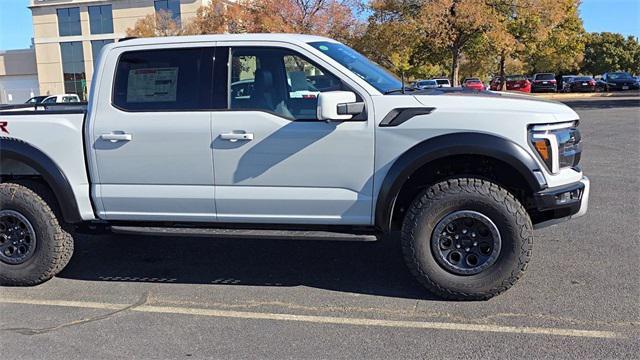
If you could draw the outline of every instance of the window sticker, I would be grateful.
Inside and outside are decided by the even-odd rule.
[[[178,67],[168,67],[166,68],[147,68],[130,70],[128,75],[127,102],[135,103],[136,102],[176,102]]]

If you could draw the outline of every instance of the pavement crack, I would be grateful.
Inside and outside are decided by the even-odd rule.
[[[65,328],[81,325],[106,319],[114,316],[119,313],[127,311],[143,305],[148,301],[149,293],[145,291],[135,303],[102,315],[73,321],[45,328],[4,328],[0,329],[4,331],[9,331],[25,335],[37,335],[59,330]]]

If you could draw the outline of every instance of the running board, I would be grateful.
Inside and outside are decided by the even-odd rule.
[[[115,233],[124,234],[155,236],[178,236],[209,237],[239,239],[273,239],[296,240],[346,241],[365,242],[378,241],[376,235],[366,234],[357,234],[327,231],[282,230],[256,229],[234,229],[212,228],[190,228],[168,227],[149,227],[127,226],[111,226],[111,231]]]

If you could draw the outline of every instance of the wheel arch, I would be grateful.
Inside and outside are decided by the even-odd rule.
[[[0,137],[0,163],[9,160],[19,164],[25,165],[35,171],[49,187],[54,194],[63,217],[64,221],[68,223],[77,223],[82,222],[82,220],[71,185],[67,177],[60,167],[46,154],[32,145],[20,140],[4,137]],[[3,178],[10,174],[5,174],[0,168],[0,177]]]
[[[393,164],[385,176],[378,194],[375,211],[375,224],[378,229],[387,232],[392,230],[392,219],[397,210],[396,203],[399,195],[414,174],[429,170],[429,165],[438,162],[445,162],[449,159],[463,157],[488,159],[502,165],[506,169],[515,171],[514,175],[525,182],[524,186],[531,193],[542,190],[546,187],[546,183],[540,183],[534,172],[542,173],[539,165],[527,151],[512,141],[495,135],[472,132],[460,132],[435,137],[424,141],[416,145],[401,155]]]

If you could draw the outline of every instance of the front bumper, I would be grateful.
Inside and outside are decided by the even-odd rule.
[[[534,202],[538,212],[545,215],[542,221],[535,224],[533,228],[540,228],[552,225],[582,216],[587,213],[590,189],[590,180],[584,175],[581,180],[575,183],[543,190],[534,195]]]

